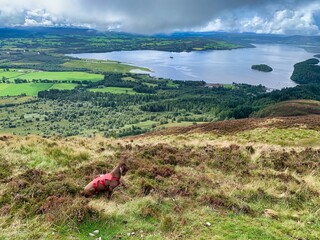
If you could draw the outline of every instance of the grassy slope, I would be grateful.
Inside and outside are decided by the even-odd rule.
[[[290,101],[287,101],[278,103],[267,107],[254,114],[255,117],[261,117],[292,116],[298,116],[312,114],[320,114],[320,103],[319,101],[307,100],[294,100]]]
[[[97,137],[93,139],[77,138],[61,138],[43,139],[39,137],[0,137],[0,147],[1,181],[0,188],[0,239],[90,239],[89,232],[99,229],[102,239],[187,239],[319,239],[320,222],[319,218],[320,190],[319,154],[320,140],[320,116],[270,119],[250,119],[213,123],[172,129],[161,132],[123,139],[108,139]],[[116,190],[111,201],[105,200],[103,196],[91,199],[85,199],[79,196],[80,189],[94,176],[111,168],[123,155],[128,156],[130,171],[124,180],[126,184]],[[279,136],[284,136],[280,144],[278,141]],[[207,227],[206,221],[212,225]],[[134,236],[127,235],[134,232]]]

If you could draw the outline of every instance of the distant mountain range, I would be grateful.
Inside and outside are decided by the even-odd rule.
[[[157,37],[170,38],[190,38],[195,37],[216,38],[228,41],[233,41],[249,43],[268,43],[291,44],[307,46],[316,46],[320,47],[320,36],[283,35],[270,34],[242,33],[216,32],[175,32],[171,34],[156,34],[151,36]],[[0,28],[0,38],[16,37],[31,36],[37,36],[54,34],[67,34],[88,34],[92,33],[94,35],[119,35],[136,36],[140,34],[127,33],[121,32],[101,32],[96,30],[83,28],[69,28],[47,27],[18,27],[16,28]]]

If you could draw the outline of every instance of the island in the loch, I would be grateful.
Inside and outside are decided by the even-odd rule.
[[[319,58],[320,60],[320,54],[318,54],[314,55],[315,58]]]
[[[264,72],[271,72],[273,71],[272,67],[269,66],[265,64],[260,64],[258,65],[252,65],[251,69]]]

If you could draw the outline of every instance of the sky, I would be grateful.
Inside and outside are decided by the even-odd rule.
[[[111,30],[145,34],[168,33],[179,31],[213,31],[266,33],[296,35],[320,35],[320,0],[314,0],[201,0],[0,0],[0,27],[27,26],[66,26],[91,28],[99,30]]]

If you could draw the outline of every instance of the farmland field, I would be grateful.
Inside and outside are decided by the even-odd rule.
[[[104,76],[100,74],[94,74],[83,72],[34,72],[21,76],[20,78],[28,80],[36,79],[40,79],[55,80],[61,81],[65,80],[70,81],[85,81],[83,80],[92,81],[97,81],[101,80],[105,77]]]
[[[24,74],[24,73],[20,71],[22,70],[18,71],[6,71],[3,69],[1,69],[0,72],[0,79],[5,78],[9,79],[11,78],[15,78],[19,76]]]
[[[110,72],[127,73],[131,71],[131,70],[138,69],[144,71],[149,71],[149,69],[137,67],[132,65],[123,64],[118,62],[113,61],[109,61],[82,59],[84,60],[75,60],[69,61],[63,64],[64,67],[77,68],[83,68],[96,72]]]
[[[92,81],[98,81],[103,80],[104,76],[101,74],[95,74],[83,72],[49,72],[43,71],[25,70],[21,70],[19,71],[15,70],[12,70],[8,71],[0,71],[0,79],[4,78],[8,78],[11,82],[15,79],[19,79],[31,81],[35,79],[36,80],[43,80],[70,81],[85,81],[83,80]]]
[[[3,83],[5,84],[0,84],[0,96],[16,96],[24,94],[28,96],[37,96],[38,92],[41,91],[52,89],[65,90],[70,90],[74,89],[77,85],[78,84],[66,83],[56,83],[58,84],[50,83],[29,83],[13,84],[9,84]]]
[[[23,83],[21,84],[0,84],[0,96],[17,96],[23,94],[25,94],[29,96],[36,96],[40,90],[41,91],[47,90],[53,86],[53,83]]]

